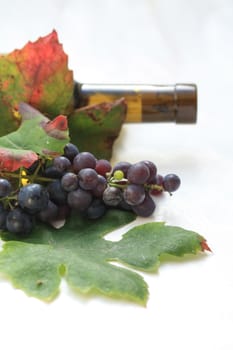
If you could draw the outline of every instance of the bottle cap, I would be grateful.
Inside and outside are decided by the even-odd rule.
[[[194,84],[176,84],[175,87],[175,96],[176,104],[175,115],[176,123],[196,123],[197,119],[197,86]]]

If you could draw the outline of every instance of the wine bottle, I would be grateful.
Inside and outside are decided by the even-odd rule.
[[[81,108],[90,105],[98,104],[104,102],[112,102],[122,97],[126,98],[127,108],[126,122],[165,122],[188,123],[196,123],[197,117],[197,86],[193,84],[156,85],[150,84],[132,85],[134,84],[85,84],[75,83],[74,98],[75,108]]]

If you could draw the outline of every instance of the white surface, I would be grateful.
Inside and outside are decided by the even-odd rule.
[[[194,126],[160,125],[126,125],[114,149],[114,160],[125,160],[134,161],[147,158],[155,161],[161,173],[175,172],[181,175],[182,187],[172,198],[166,197],[158,203],[158,209],[153,219],[195,230],[205,236],[214,253],[202,258],[198,258],[182,263],[168,263],[161,266],[157,274],[143,274],[150,287],[150,298],[146,308],[132,304],[111,301],[98,297],[90,299],[73,296],[63,282],[60,296],[50,305],[26,296],[23,292],[16,290],[7,282],[0,280],[0,345],[3,350],[18,349],[100,349],[104,350],[127,349],[233,350],[233,240],[232,223],[233,189],[232,181],[233,173],[232,157],[233,153],[232,130],[233,58],[232,33],[233,27],[233,2],[225,0],[198,0],[194,1],[176,0],[117,0],[76,0],[0,1],[0,52],[9,52],[15,48],[20,48],[29,40],[33,41],[55,28],[70,58],[69,65],[74,71],[76,79],[83,82],[132,82],[157,83],[196,82],[199,89],[199,103],[198,124]]]

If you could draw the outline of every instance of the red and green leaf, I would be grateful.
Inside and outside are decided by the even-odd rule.
[[[54,31],[48,35],[38,39],[35,43],[30,42],[18,51],[18,49],[7,55],[0,56],[0,134],[4,135],[16,129],[19,124],[18,109],[19,102],[26,102],[52,118],[60,114],[65,114],[69,111],[73,93],[73,72],[68,69],[68,57],[64,52],[61,44],[59,43],[56,31]]]
[[[53,157],[63,153],[64,147],[69,140],[67,118],[62,115],[57,116],[54,120],[51,121],[31,107],[25,104],[21,104],[19,107],[22,113],[23,120],[21,126],[15,131],[4,136],[0,137],[0,171],[8,171],[12,172],[22,167],[29,168],[38,158],[38,156],[49,156]]]

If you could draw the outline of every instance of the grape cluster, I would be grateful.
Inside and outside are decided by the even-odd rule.
[[[156,206],[152,196],[161,194],[164,190],[171,193],[177,190],[181,184],[178,176],[174,174],[169,174],[164,177],[157,173],[156,165],[152,161],[145,160],[132,164],[128,162],[118,162],[113,168],[108,160],[96,159],[94,155],[89,152],[80,152],[76,146],[70,143],[64,147],[64,154],[51,160],[40,159],[26,170],[26,175],[19,174],[16,187],[10,179],[15,179],[16,174],[6,174],[9,176],[0,178],[0,228],[19,235],[28,235],[38,220],[53,225],[58,221],[65,220],[73,211],[91,219],[97,219],[103,216],[109,208],[118,208],[131,211],[142,217],[149,217],[154,211]]]

